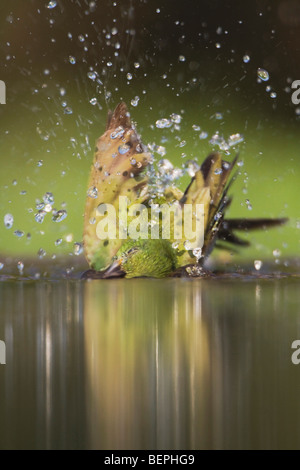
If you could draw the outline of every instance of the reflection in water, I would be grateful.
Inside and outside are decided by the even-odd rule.
[[[291,342],[300,338],[299,306],[300,294],[297,280],[259,280],[248,282],[237,280],[142,280],[35,282],[0,282],[0,338],[6,341],[6,365],[0,365],[0,448],[68,448],[137,449],[266,448],[294,448],[300,445],[300,368],[291,363]]]
[[[290,360],[292,338],[300,337],[298,315],[294,308],[299,295],[297,282],[259,282],[254,283],[201,281],[152,281],[139,280],[126,282],[87,283],[85,287],[85,310],[84,314],[86,359],[88,377],[87,400],[90,445],[94,448],[129,448],[172,449],[279,447],[297,446],[299,442],[299,397],[300,374]]]
[[[100,289],[97,283],[86,283],[85,298],[85,313],[84,317],[85,331],[86,358],[89,377],[88,386],[89,422],[91,426],[91,443],[92,447],[117,448],[173,448],[197,447],[199,442],[197,419],[207,413],[203,405],[207,394],[202,384],[207,382],[210,367],[207,328],[202,318],[201,305],[202,283],[180,283],[139,280],[133,283],[116,281],[103,284]]]
[[[6,365],[0,367],[0,448],[56,448],[81,447],[85,442],[85,420],[84,413],[85,407],[84,388],[82,383],[83,373],[83,335],[82,324],[81,287],[79,283],[64,282],[60,283],[42,282],[33,283],[19,282],[0,283],[0,337],[5,338],[7,349]]]

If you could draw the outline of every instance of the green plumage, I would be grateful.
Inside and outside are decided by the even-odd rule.
[[[156,240],[143,240],[139,239],[137,240],[129,240],[124,243],[117,254],[117,258],[121,263],[121,267],[126,274],[126,278],[141,277],[151,277],[162,278],[171,274],[178,266],[176,252],[172,247],[171,243],[167,240],[160,239]]]

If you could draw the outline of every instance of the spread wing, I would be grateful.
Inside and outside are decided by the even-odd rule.
[[[115,210],[116,218],[116,233],[118,233],[119,223],[119,196],[126,196],[128,200],[128,205],[142,199],[141,194],[147,192],[147,177],[143,175],[143,171],[150,161],[151,157],[143,145],[131,121],[129,113],[125,103],[121,102],[113,113],[109,113],[106,131],[97,141],[93,164],[91,170],[85,207],[84,222],[84,231],[83,238],[85,255],[90,266],[97,271],[107,268],[123,242],[118,236],[114,239],[110,238],[104,239],[99,237],[98,223],[103,219],[103,211],[104,205],[110,205],[111,215]]]
[[[223,220],[225,210],[231,201],[227,197],[227,192],[229,187],[228,180],[237,159],[236,157],[231,164],[223,160],[220,154],[217,152],[209,155],[205,160],[191,181],[184,194],[181,200],[181,204],[192,204],[196,209],[196,204],[203,204],[204,214],[204,242],[202,248],[202,256],[205,257],[210,253],[216,239],[218,232]],[[180,266],[190,263],[195,263],[196,259],[190,252],[186,252],[180,259]]]
[[[231,203],[231,199],[228,195],[228,191],[235,177],[229,179],[237,160],[237,155],[231,164],[222,159],[220,153],[213,153],[207,157],[201,166],[200,170],[196,173],[181,199],[181,203],[204,204],[204,241],[202,249],[202,261],[209,255],[215,245],[220,248],[227,249],[229,247],[221,242],[226,242],[231,245],[246,246],[250,244],[236,235],[235,231],[244,231],[267,228],[281,225],[287,222],[287,218],[275,219],[224,219],[225,214],[227,209]],[[191,263],[195,263],[197,259],[189,257],[190,253],[186,252],[180,260],[180,265]]]

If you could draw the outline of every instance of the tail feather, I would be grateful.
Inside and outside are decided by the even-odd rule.
[[[227,219],[223,220],[217,235],[218,240],[224,241],[234,245],[245,246],[251,245],[249,242],[238,237],[234,232],[235,230],[240,231],[246,232],[250,230],[265,229],[273,227],[282,225],[289,220],[286,218],[269,219],[265,218],[249,219],[244,219],[238,218],[236,219]]]

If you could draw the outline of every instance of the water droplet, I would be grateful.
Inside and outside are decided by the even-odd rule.
[[[115,35],[119,32],[118,31],[116,27],[113,27],[111,31],[112,36],[113,35]]]
[[[222,168],[216,168],[214,172],[217,176],[218,175],[222,173]]]
[[[83,247],[82,243],[77,242],[75,243],[74,244],[74,253],[77,257],[78,256],[83,252]]]
[[[273,252],[273,256],[276,257],[280,257],[281,253],[282,252],[278,249],[274,249]]]
[[[261,268],[263,264],[261,260],[255,260],[254,262],[254,266],[257,271],[259,271]]]
[[[185,249],[186,251],[187,249],[187,251],[191,249],[192,247],[191,243],[189,242],[191,241],[186,240],[186,242],[185,240],[183,244]]]
[[[135,96],[135,98],[131,100],[131,105],[135,107],[138,106],[139,98],[140,100],[139,96]]]
[[[43,160],[39,160],[37,163],[37,166],[40,167],[43,165]]]
[[[270,97],[273,99],[275,99],[277,97],[277,93],[273,91],[273,92],[270,93]]]
[[[71,115],[73,112],[72,108],[70,107],[65,107],[64,112],[64,114]]]
[[[92,98],[90,101],[90,105],[91,103],[94,107],[97,103],[97,98],[93,97],[95,98]]]
[[[46,8],[51,9],[55,8],[57,5],[57,1],[55,0],[51,0],[46,6]]]
[[[44,249],[40,248],[37,253],[37,254],[40,259],[46,256],[46,251]]]
[[[22,261],[18,261],[17,266],[18,270],[20,275],[23,275],[24,267],[24,265]]]
[[[125,132],[124,128],[122,126],[118,126],[110,135],[110,138],[113,139],[119,138],[123,136]]]
[[[201,129],[199,125],[193,125],[192,127],[194,131],[200,131]]]
[[[166,174],[171,174],[174,169],[174,167],[172,163],[167,159],[163,159],[158,162],[158,167],[160,174],[164,176]]]
[[[199,135],[199,139],[203,140],[207,138],[208,137],[208,133],[204,131],[202,131]]]
[[[71,243],[73,240],[73,234],[71,233],[72,234],[68,234],[65,238],[68,243]]]
[[[71,64],[73,65],[76,64],[76,58],[75,57],[70,55],[69,58],[70,65]]]
[[[140,66],[140,63],[138,62],[134,62],[134,66],[137,70]]]
[[[0,270],[2,270],[4,266],[4,265],[1,261],[0,263]]]
[[[218,50],[219,49],[221,48],[221,44],[220,43],[216,43],[215,46]]]
[[[12,228],[14,221],[14,219],[12,215],[10,214],[6,214],[4,217],[4,224],[7,229],[8,229]]]
[[[258,68],[257,70],[257,74],[258,78],[262,80],[263,81],[268,81],[269,79],[269,74],[266,70],[262,68]]]
[[[244,137],[241,134],[237,133],[229,136],[228,143],[229,147],[235,146],[236,145],[244,141]]]
[[[43,223],[45,215],[46,215],[46,212],[43,210],[39,210],[35,215],[35,219],[37,223]]]
[[[193,254],[196,258],[198,262],[200,258],[201,258],[202,254],[202,248],[197,248],[193,249]]]
[[[168,119],[164,118],[163,119],[157,120],[156,123],[156,127],[159,128],[168,128],[172,126],[172,122]]]
[[[222,215],[222,212],[217,212],[214,217],[215,220],[217,220],[221,219]]]
[[[180,123],[182,119],[182,117],[178,114],[172,113],[171,116],[170,116],[173,123],[180,124]]]
[[[118,150],[121,155],[125,154],[130,150],[130,146],[127,144],[121,144],[118,148]]]
[[[48,213],[52,211],[52,205],[50,204],[46,204],[44,208],[45,212]]]
[[[54,197],[52,193],[50,192],[46,192],[44,196],[43,195],[43,200],[45,204],[50,204],[50,205],[54,204]]]
[[[52,221],[58,223],[64,220],[67,216],[67,211],[63,210],[55,211],[52,217]]]
[[[164,156],[166,153],[166,148],[162,146],[157,146],[155,151],[161,156]]]
[[[186,170],[187,172],[190,177],[194,177],[196,172],[200,169],[200,167],[197,162],[193,161],[194,160],[189,160],[186,165]]]
[[[245,63],[249,63],[250,61],[250,56],[246,54],[246,55],[243,56],[243,62]]]
[[[78,38],[80,42],[84,42],[85,39],[83,35],[81,33],[78,37]]]
[[[15,230],[17,231],[14,231],[14,235],[18,237],[19,238],[23,237],[24,236],[24,232],[19,230]]]
[[[87,195],[92,198],[96,199],[98,196],[98,191],[96,187],[90,187],[87,192]]]
[[[185,62],[186,59],[184,55],[179,55],[178,60],[181,62]]]
[[[133,80],[131,79],[133,78],[131,73],[127,73],[126,77],[128,81],[129,80]]]
[[[55,246],[59,246],[62,242],[63,241],[60,237],[60,239],[57,239],[55,242]]]
[[[94,81],[97,77],[97,74],[93,71],[89,72],[88,71],[87,77],[88,75],[88,78]]]
[[[66,89],[62,87],[61,87],[59,91],[60,95],[61,96],[65,96],[66,94]]]
[[[42,129],[38,126],[37,125],[36,130],[41,139],[45,141],[48,141],[50,137],[50,135],[46,130]]]

